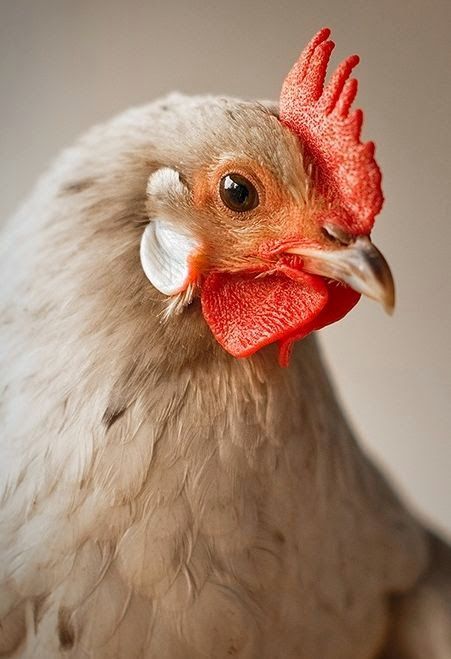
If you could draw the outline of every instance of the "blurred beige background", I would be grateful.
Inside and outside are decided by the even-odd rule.
[[[322,332],[323,343],[342,397],[366,446],[393,476],[413,505],[432,521],[451,533],[451,341],[450,210],[451,156],[450,104],[451,100],[451,4],[449,0],[339,0],[223,1],[0,0],[0,218],[9,214],[57,152],[88,127],[129,106],[145,102],[174,89],[190,93],[209,92],[251,97],[277,98],[282,79],[307,40],[323,24],[332,27],[337,46],[335,61],[355,51],[361,55],[359,104],[366,110],[365,136],[376,141],[378,159],[383,169],[386,203],[373,235],[393,267],[399,289],[396,316],[389,318],[375,305],[364,300],[344,321]]]

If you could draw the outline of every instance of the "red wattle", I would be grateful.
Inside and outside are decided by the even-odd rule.
[[[213,334],[222,347],[235,357],[248,357],[261,348],[276,341],[287,342],[293,337],[299,338],[310,332],[312,324],[328,303],[328,290],[324,279],[298,271],[292,271],[289,276],[280,272],[264,273],[237,273],[213,272],[206,276],[201,289],[201,301],[203,314]]]
[[[349,287],[335,281],[329,280],[327,286],[329,299],[322,311],[314,318],[310,324],[303,327],[300,332],[295,332],[279,342],[279,362],[280,366],[284,367],[288,366],[293,345],[297,341],[305,337],[312,332],[318,330],[343,318],[357,303],[360,299],[361,295]]]

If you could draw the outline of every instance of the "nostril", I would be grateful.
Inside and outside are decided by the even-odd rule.
[[[344,245],[349,245],[353,241],[353,237],[349,234],[337,226],[332,224],[325,224],[322,229],[322,233],[327,239],[339,244]]]

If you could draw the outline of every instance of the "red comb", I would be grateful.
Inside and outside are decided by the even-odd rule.
[[[330,30],[325,28],[318,32],[306,47],[286,78],[282,89],[280,101],[280,120],[300,137],[307,155],[313,163],[317,188],[335,208],[337,204],[344,213],[342,219],[343,227],[353,234],[366,234],[370,232],[375,217],[382,207],[381,173],[374,157],[374,146],[373,142],[361,143],[360,138],[363,115],[361,110],[349,111],[357,91],[357,80],[350,78],[350,73],[359,60],[357,55],[350,56],[339,65],[326,87],[324,85],[327,67],[334,44],[329,40]]]

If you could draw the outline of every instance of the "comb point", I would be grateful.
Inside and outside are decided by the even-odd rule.
[[[360,109],[349,111],[357,91],[357,80],[350,77],[350,73],[360,60],[358,54],[350,55],[337,68],[328,84],[324,86],[327,66],[334,43],[328,39],[330,32],[329,28],[323,28],[311,40],[285,81],[282,90],[280,102],[280,120],[300,138],[303,144],[304,154],[317,173],[316,182],[319,191],[329,202],[343,210],[343,222],[352,234],[368,234],[374,222],[374,217],[380,210],[383,200],[380,171],[374,157],[374,145],[371,141],[364,144],[360,141],[363,113]]]
[[[322,27],[316,34],[313,38],[311,42],[316,41],[319,43],[323,41],[327,40],[331,33],[331,29],[327,27]]]

